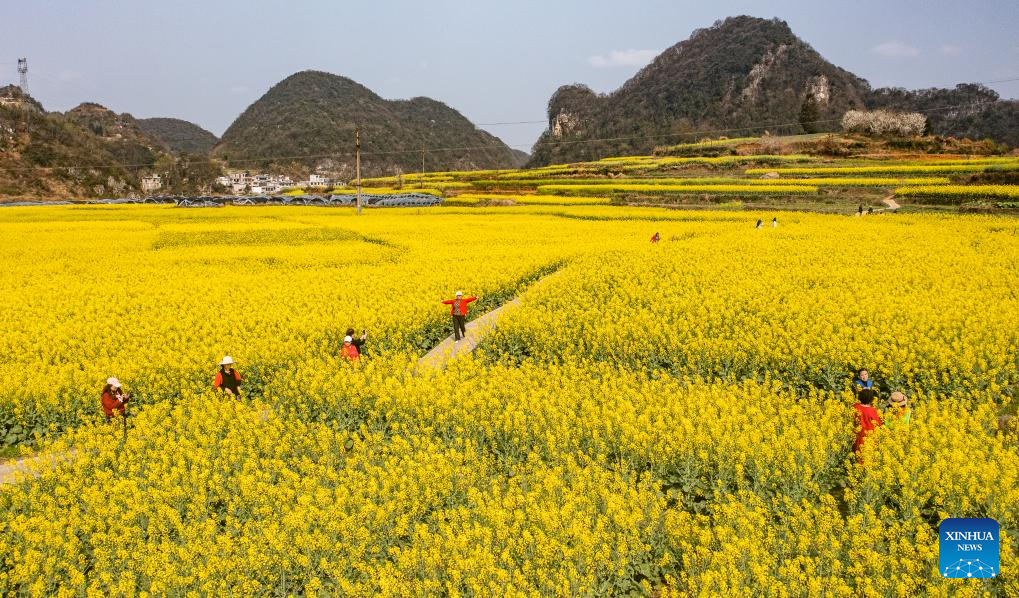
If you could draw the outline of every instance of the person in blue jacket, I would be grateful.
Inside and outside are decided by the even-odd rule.
[[[861,368],[857,371],[856,378],[854,381],[854,386],[856,391],[864,389],[872,389],[872,381],[869,376],[869,370]]]

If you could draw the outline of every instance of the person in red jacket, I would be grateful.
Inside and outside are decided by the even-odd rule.
[[[479,299],[476,296],[464,297],[462,291],[456,291],[454,299],[445,300],[441,303],[451,306],[451,314],[453,322],[454,334],[454,343],[459,342],[462,336],[466,336],[466,329],[465,324],[468,311],[468,304]]]
[[[220,363],[220,368],[216,375],[214,383],[214,387],[227,393],[235,398],[240,398],[239,385],[242,379],[238,371],[233,367],[235,363],[231,356],[225,356]]]
[[[353,342],[354,340],[352,336],[348,335],[344,337],[343,345],[341,352],[342,357],[353,362],[359,361],[359,351],[357,346]]]
[[[121,416],[125,416],[125,406],[129,399],[129,395],[123,393],[121,384],[116,377],[109,377],[102,391],[101,398],[102,408],[107,421],[110,422],[115,413]]]
[[[857,393],[859,402],[853,406],[857,412],[859,421],[856,438],[853,449],[858,456],[860,463],[862,463],[862,458],[861,453],[866,438],[876,427],[884,425],[877,410],[873,405],[876,394],[874,390],[870,388],[864,388]]]
[[[652,243],[658,243],[660,240],[660,236],[658,232],[655,232],[650,241]]]

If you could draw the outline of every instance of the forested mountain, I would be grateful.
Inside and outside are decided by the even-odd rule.
[[[548,103],[549,127],[536,144],[529,164],[537,165],[650,152],[653,147],[711,136],[734,136],[770,133],[798,133],[837,130],[842,113],[851,108],[883,107],[901,110],[923,110],[978,101],[991,102],[982,106],[936,111],[930,115],[930,133],[990,138],[1018,145],[1017,102],[999,102],[992,90],[967,84],[952,90],[928,90],[917,92],[893,89],[872,90],[867,81],[827,61],[780,20],[741,16],[728,18],[710,27],[695,31],[690,38],[667,49],[613,93],[600,96],[582,84],[561,86]]]
[[[153,138],[159,141],[175,152],[191,154],[201,154],[208,153],[219,140],[214,134],[195,124],[184,120],[173,118],[145,118],[137,121],[142,130]]]
[[[406,100],[386,100],[351,79],[319,71],[303,71],[290,76],[273,87],[234,121],[213,151],[213,155],[227,160],[231,165],[257,167],[297,164],[328,171],[339,177],[350,177],[353,173],[355,126],[361,129],[363,174],[376,174],[419,171],[422,166],[422,147],[430,150],[424,157],[426,170],[459,170],[515,167],[517,157],[502,141],[475,126],[457,111],[438,101],[423,97]]]
[[[131,115],[118,115],[96,104],[84,104],[66,113],[46,112],[40,104],[14,85],[0,89],[0,195],[46,199],[127,194],[138,191],[139,177],[155,166],[158,159],[166,153],[162,145],[142,133]]]

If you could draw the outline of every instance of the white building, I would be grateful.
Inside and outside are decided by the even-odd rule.
[[[331,183],[329,179],[323,175],[315,174],[311,174],[308,182],[310,186],[327,186]]]
[[[160,189],[162,186],[161,176],[157,174],[141,177],[141,188],[143,192],[150,193]]]
[[[233,172],[224,177],[220,177],[217,182],[231,189],[232,193],[237,194],[248,193],[258,195],[279,193],[283,190],[295,186],[290,176],[246,172]]]

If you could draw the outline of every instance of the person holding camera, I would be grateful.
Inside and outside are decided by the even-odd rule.
[[[109,377],[102,391],[101,401],[103,412],[108,423],[111,422],[115,413],[121,417],[125,416],[126,404],[130,400],[130,395],[123,392],[122,385],[116,377]]]

